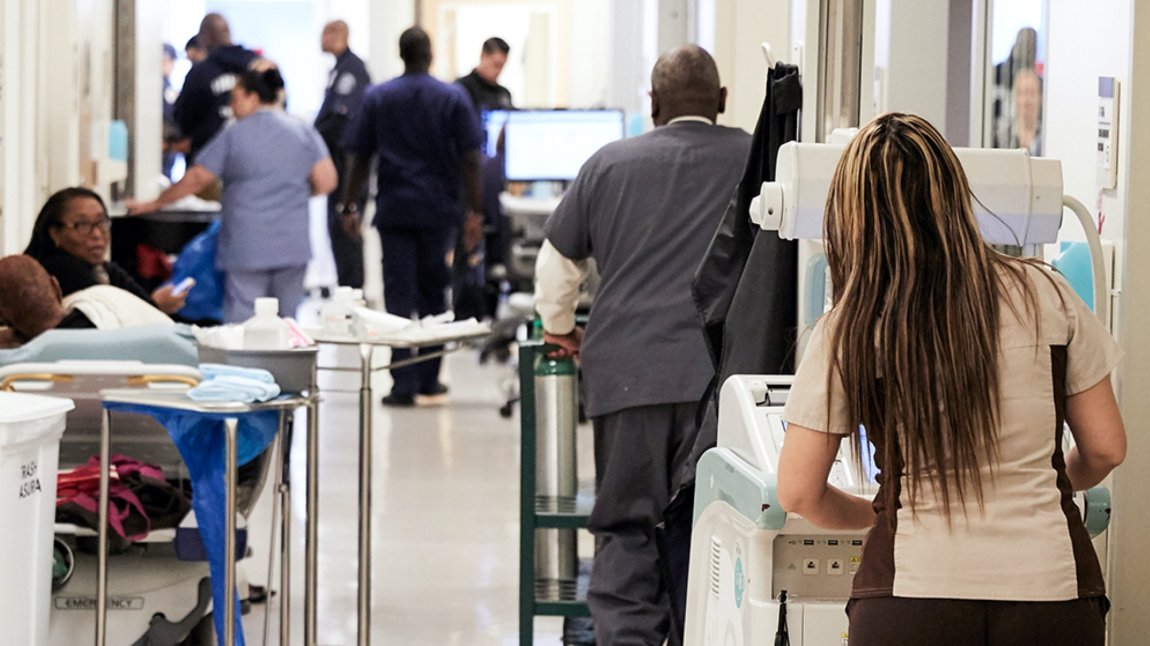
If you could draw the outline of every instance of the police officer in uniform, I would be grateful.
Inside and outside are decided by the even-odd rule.
[[[336,63],[330,74],[323,103],[317,115],[314,125],[327,145],[339,176],[341,188],[328,197],[328,219],[330,240],[337,271],[339,285],[362,289],[364,281],[362,238],[347,233],[341,223],[342,202],[342,187],[346,184],[345,153],[340,144],[344,131],[359,109],[365,92],[371,81],[364,62],[348,47],[349,26],[342,19],[327,23],[323,30],[321,41],[322,50],[335,56]],[[354,197],[354,201],[347,206],[354,212],[363,212],[368,192],[364,190]]]
[[[483,249],[476,252],[482,256],[482,264],[477,256],[462,249],[462,240],[457,241],[452,270],[453,309],[459,318],[473,317],[480,318],[495,314],[499,295],[499,286],[489,278],[501,276],[510,234],[508,224],[502,213],[498,197],[504,185],[502,153],[483,158],[481,172],[485,189]],[[498,37],[490,37],[483,43],[479,63],[470,73],[457,79],[455,83],[466,91],[472,102],[478,116],[489,110],[507,110],[513,108],[511,92],[497,82],[508,59],[510,47],[506,41]]]
[[[513,105],[510,91],[497,82],[509,56],[510,46],[503,38],[493,37],[483,42],[479,65],[467,75],[460,78],[455,81],[467,91],[477,111],[489,110],[510,109]]]
[[[229,26],[225,18],[217,13],[210,13],[203,18],[197,38],[200,45],[210,52],[205,60],[193,66],[186,77],[183,88],[174,106],[174,118],[182,133],[189,138],[187,158],[189,168],[193,165],[195,156],[223,126],[231,115],[231,91],[234,86],[237,75],[245,71],[258,55],[242,46],[232,44]]]

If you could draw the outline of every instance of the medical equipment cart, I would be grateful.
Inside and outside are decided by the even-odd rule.
[[[224,646],[232,646],[235,642],[236,525],[237,431],[240,417],[266,411],[279,411],[279,434],[282,435],[290,411],[302,407],[308,408],[309,440],[318,433],[316,411],[318,397],[315,392],[248,404],[196,402],[188,398],[184,391],[159,391],[152,389],[113,389],[100,392],[104,406],[104,415],[101,431],[100,459],[99,534],[97,545],[98,572],[97,577],[96,646],[103,646],[105,642],[108,603],[107,584],[108,557],[107,552],[110,441],[112,432],[112,410],[125,407],[138,406],[223,418],[226,437],[225,470],[225,561]],[[288,591],[285,587],[281,604],[281,623],[289,609]],[[314,592],[309,584],[304,605],[314,608]],[[313,534],[316,517],[310,513],[307,519],[309,539]],[[314,542],[308,542],[309,558],[315,548]],[[309,504],[315,488],[308,487]],[[286,527],[291,521],[286,515],[282,520]],[[281,643],[287,643],[285,634],[281,636]],[[315,559],[309,559],[309,572]],[[312,575],[308,584],[315,582]]]
[[[359,464],[360,486],[358,529],[357,602],[357,645],[366,646],[370,643],[371,609],[371,525],[372,503],[371,493],[372,473],[372,442],[374,397],[371,378],[374,371],[402,367],[440,356],[460,347],[463,342],[488,336],[491,329],[482,323],[464,328],[445,328],[441,331],[431,328],[417,328],[369,338],[328,332],[323,330],[306,330],[318,344],[356,347],[359,352],[360,364],[358,371],[360,375],[359,403],[360,460]],[[438,351],[419,355],[380,366],[374,365],[374,354],[377,347],[416,349],[433,346],[450,346]],[[313,621],[306,630],[305,645],[315,646],[315,626]],[[339,367],[320,366],[320,370],[347,370]]]
[[[536,451],[539,431],[536,406],[535,365],[544,355],[546,346],[540,341],[524,341],[519,346],[519,368],[521,403],[520,554],[519,599],[519,645],[525,646],[533,643],[535,616],[589,617],[590,613],[584,595],[579,594],[576,586],[554,585],[550,582],[540,580],[536,566],[539,547],[537,540],[540,530],[574,531],[586,528],[593,501],[590,496],[576,496],[574,505],[562,504],[555,500],[537,496]],[[576,416],[578,411],[572,410],[571,415]]]

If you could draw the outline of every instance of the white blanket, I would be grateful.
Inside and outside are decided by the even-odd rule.
[[[158,309],[128,291],[109,285],[97,285],[73,293],[63,299],[63,306],[67,309],[78,309],[99,329],[112,329],[159,323],[172,323],[171,319]]]

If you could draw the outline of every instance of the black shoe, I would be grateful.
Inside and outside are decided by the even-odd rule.
[[[431,396],[446,395],[449,391],[449,387],[442,383],[437,383],[429,389],[420,391],[420,395]]]
[[[267,601],[269,597],[269,593],[267,588],[263,586],[249,584],[249,590],[248,601],[254,604],[261,604]]]
[[[381,404],[385,406],[396,407],[411,407],[415,406],[414,396],[410,395],[394,393],[391,393],[381,399]]]

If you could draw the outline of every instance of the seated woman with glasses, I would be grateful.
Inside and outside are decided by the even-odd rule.
[[[182,309],[186,296],[173,294],[171,285],[161,286],[149,295],[128,272],[106,258],[109,244],[110,221],[103,199],[96,193],[86,188],[74,187],[58,191],[49,198],[41,210],[35,223],[31,241],[24,253],[38,260],[59,283],[64,296],[95,285],[111,285],[126,290],[169,314]]]

